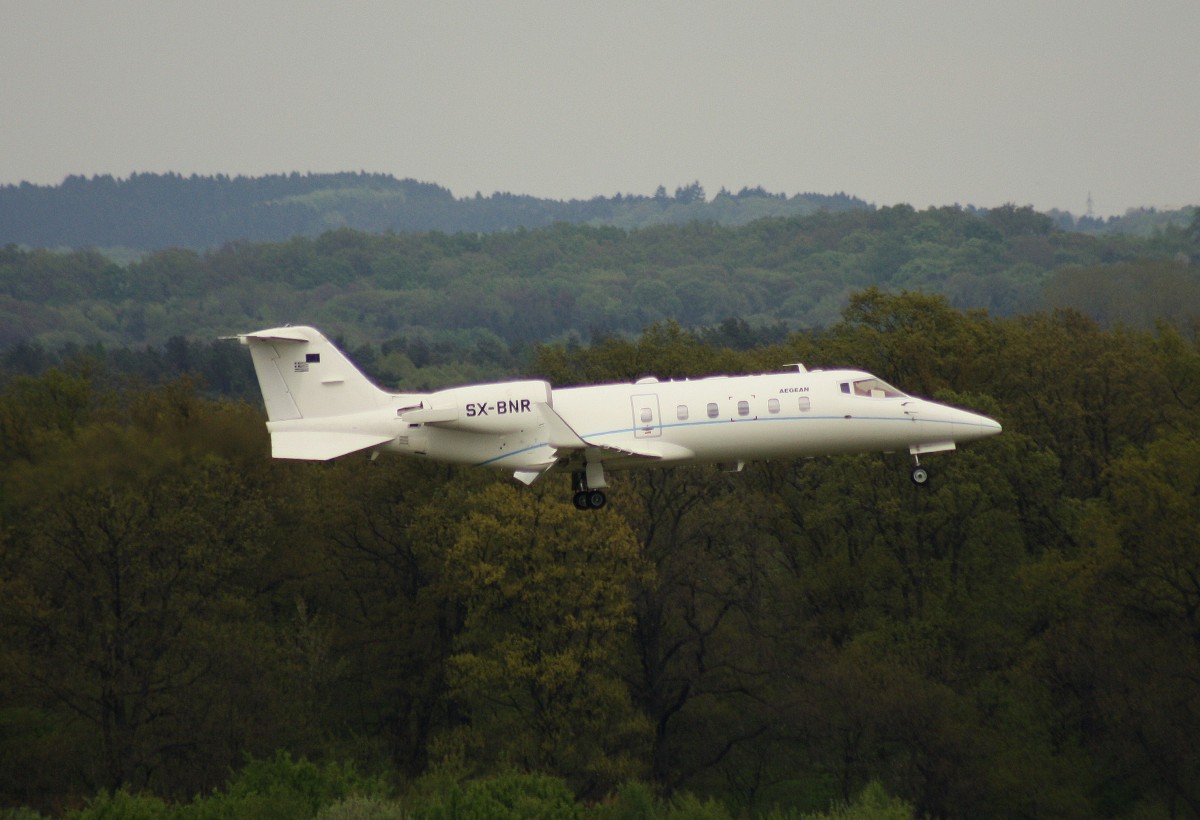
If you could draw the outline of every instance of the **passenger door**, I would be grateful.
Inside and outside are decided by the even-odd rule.
[[[659,402],[657,394],[640,394],[631,397],[633,420],[633,426],[635,438],[644,438],[657,437],[661,435],[661,424],[659,408]]]

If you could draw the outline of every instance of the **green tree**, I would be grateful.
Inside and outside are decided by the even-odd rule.
[[[32,461],[59,444],[63,438],[69,439],[105,399],[99,395],[87,373],[75,373],[52,368],[40,377],[24,376],[14,377],[5,387],[4,395],[0,395],[0,464],[16,460]]]
[[[263,706],[252,680],[269,680],[276,660],[270,633],[253,618],[255,590],[269,545],[268,485],[257,463],[264,451],[250,442],[260,422],[245,406],[203,404],[182,387],[142,397],[129,408],[132,423],[93,422],[82,425],[71,439],[48,444],[31,463],[12,464],[3,484],[5,529],[0,599],[4,681],[18,703],[53,726],[71,731],[71,746],[50,750],[59,764],[40,775],[54,780],[66,773],[110,789],[154,783],[167,790],[196,788],[255,740],[255,723],[236,721]]]
[[[872,288],[853,295],[838,324],[831,328],[822,341],[821,352],[826,361],[839,366],[854,366],[867,370],[913,394],[931,397],[940,389],[977,390],[987,375],[987,355],[997,343],[995,325],[982,313],[963,313],[950,307],[944,297],[919,293],[888,294]]]
[[[335,636],[329,662],[338,666],[327,679],[326,699],[321,718],[330,743],[365,744],[405,774],[417,776],[427,767],[430,741],[454,722],[445,670],[463,619],[455,589],[445,575],[445,556],[455,543],[458,519],[468,513],[470,496],[495,479],[491,476],[407,459],[376,462],[352,460],[332,465],[297,465],[310,481],[300,537],[313,541],[316,560],[306,571],[321,583],[306,585],[313,611],[332,621]]]
[[[1191,434],[1172,434],[1153,443],[1142,453],[1129,453],[1112,464],[1106,501],[1120,552],[1095,592],[1116,604],[1118,620],[1114,621],[1107,656],[1123,658],[1121,664],[1098,664],[1100,710],[1113,729],[1114,751],[1140,784],[1171,806],[1181,802],[1193,814],[1200,814],[1200,758],[1191,741],[1200,731],[1200,504],[1200,445]],[[1104,521],[1096,522],[1096,531],[1104,531]]]
[[[711,467],[623,474],[612,503],[630,523],[643,555],[655,570],[633,587],[634,656],[625,673],[628,689],[653,728],[651,771],[654,781],[669,793],[683,786],[712,784],[737,748],[757,742],[770,725],[771,717],[762,708],[762,683],[774,662],[760,632],[761,618],[771,616],[760,609],[766,548],[772,537],[758,527],[761,500],[748,491],[743,476],[728,476]]]
[[[631,703],[617,672],[633,623],[630,587],[649,571],[639,557],[636,543],[624,523],[612,513],[600,513],[581,526],[578,511],[562,499],[526,493],[507,485],[493,484],[472,497],[470,510],[458,525],[455,544],[446,556],[448,574],[464,607],[465,621],[448,664],[452,693],[469,718],[460,736],[469,746],[477,745],[484,761],[499,762],[568,776],[579,791],[598,794],[642,770],[646,725]]]

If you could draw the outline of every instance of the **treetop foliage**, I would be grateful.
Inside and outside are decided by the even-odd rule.
[[[9,378],[0,402],[0,806],[146,816],[461,816],[477,809],[491,816],[797,816],[829,810],[837,816],[1194,816],[1200,812],[1198,592],[1200,569],[1200,345],[1178,328],[1108,328],[1071,310],[1007,318],[955,309],[941,296],[858,292],[834,325],[745,349],[721,346],[671,323],[590,346],[565,342],[538,347],[526,372],[562,381],[766,371],[788,361],[860,365],[908,390],[983,411],[1003,422],[1004,434],[929,460],[937,483],[920,491],[909,482],[903,453],[756,463],[737,475],[701,467],[619,474],[608,506],[582,523],[562,475],[527,488],[495,474],[403,459],[312,464],[271,462],[259,407],[199,395],[192,384],[124,385],[87,366]]]
[[[174,337],[205,340],[266,326],[305,322],[348,337],[350,348],[370,342],[388,379],[415,387],[499,377],[514,371],[531,343],[554,339],[600,340],[609,335],[635,334],[651,323],[675,320],[685,327],[739,333],[747,345],[763,335],[834,324],[852,293],[866,288],[943,294],[953,307],[1007,316],[1058,307],[1077,309],[1105,323],[1147,328],[1160,319],[1189,328],[1200,304],[1199,247],[1190,231],[1172,227],[1148,238],[1115,235],[1100,237],[1064,232],[1028,208],[1003,207],[979,214],[956,208],[920,210],[897,206],[758,220],[739,227],[700,221],[634,230],[566,224],[500,233],[365,233],[345,228],[279,242],[229,244],[213,250],[166,249],[122,265],[93,250],[56,252],[8,246],[0,250],[0,350],[22,344],[53,352],[64,348],[162,346]],[[453,370],[432,375],[419,372],[430,366]]]
[[[459,202],[438,187],[380,177],[185,180],[147,175],[124,180],[70,180],[54,191],[22,187],[51,213],[65,194],[82,203],[206,186],[222,214],[327,220],[307,236],[161,249],[122,264],[95,250],[0,249],[0,805],[95,816],[470,816],[791,816],[828,809],[849,816],[1199,816],[1200,512],[1200,217],[1141,236],[1063,231],[1060,218],[1021,207],[775,211],[807,205],[757,189],[707,198],[698,182],[670,193],[567,205],[610,210],[600,226],[559,221],[539,228],[370,232],[349,227],[348,214],[476,208],[479,215],[539,213],[540,201],[502,195]],[[922,492],[909,485],[902,453],[769,463],[730,476],[710,466],[619,475],[608,507],[581,524],[561,475],[525,489],[498,475],[409,460],[272,463],[248,355],[217,336],[291,322],[319,324],[380,383],[415,389],[525,374],[567,384],[773,371],[785,364],[862,367],[910,392],[988,413],[1006,432],[937,460],[935,485]],[[718,209],[764,218],[709,220]],[[197,231],[213,212],[191,213]]]

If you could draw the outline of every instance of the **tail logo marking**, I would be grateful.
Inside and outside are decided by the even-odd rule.
[[[294,372],[298,373],[309,372],[309,364],[320,362],[320,353],[307,353],[304,362],[294,362]]]

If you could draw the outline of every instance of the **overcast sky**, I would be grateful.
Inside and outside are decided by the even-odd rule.
[[[1200,205],[1200,2],[1196,0],[953,0],[706,2],[525,0],[337,2],[237,0],[233,2],[0,0],[0,183],[58,184],[65,176],[146,172],[251,174],[368,170],[445,185],[459,197],[499,191],[562,199],[673,189],[699,180],[709,195],[760,185],[772,192],[850,193],[879,205],[1015,204],[1085,213],[1090,192],[1096,215],[1118,214],[1131,207]]]

